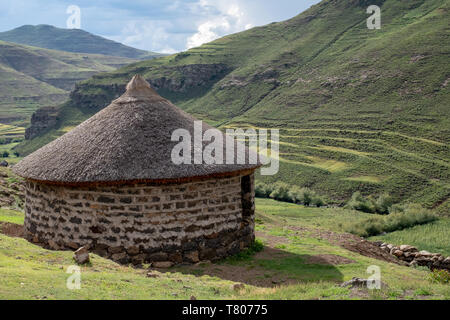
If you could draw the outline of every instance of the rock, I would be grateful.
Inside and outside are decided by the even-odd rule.
[[[146,255],[144,254],[140,254],[136,255],[132,257],[131,256],[131,261],[133,265],[140,265],[145,262],[144,261],[146,257]]]
[[[450,265],[450,257],[448,257],[444,259],[442,263],[445,265]]]
[[[419,255],[422,256],[427,257],[431,257],[432,255],[431,253],[425,250],[421,250],[423,251],[419,251]]]
[[[394,246],[392,244],[387,244],[387,247],[390,251]]]
[[[176,252],[178,253],[173,253],[168,255],[168,260],[173,262],[174,264],[178,264],[183,262],[183,258],[181,254],[181,253]]]
[[[409,265],[411,267],[417,267],[418,266],[418,262],[415,260],[414,260],[410,262]]]
[[[373,280],[365,279],[355,277],[350,280],[345,282],[340,285],[341,287],[360,288],[368,288],[368,284],[372,284],[373,282]],[[387,286],[385,283],[381,282],[380,284],[381,288],[386,288]]]
[[[417,248],[409,245],[401,245],[399,249],[404,252],[417,252],[418,250]]]
[[[109,247],[108,250],[110,253],[115,254],[122,253],[124,250],[124,248],[120,246],[118,247]]]
[[[245,285],[241,283],[236,283],[238,284],[234,284],[233,283],[232,288],[234,291],[239,291],[243,289],[244,289]]]
[[[350,288],[359,287],[367,287],[367,283],[368,281],[369,280],[365,279],[355,277],[350,280],[345,282],[340,285],[342,287],[352,287]]]
[[[128,247],[127,251],[129,255],[135,255],[139,254],[140,251],[138,247],[134,246],[129,248]]]
[[[154,268],[169,268],[173,266],[174,265],[173,262],[169,261],[156,261],[158,262],[153,262],[152,265]]]
[[[152,254],[148,257],[148,260],[152,262],[156,262],[167,261],[168,257],[167,253],[163,252],[160,252]]]
[[[190,300],[196,300],[198,299],[194,296],[192,296],[191,295]]]
[[[160,276],[160,274],[153,271],[149,272],[145,275],[149,278],[159,278]]]
[[[0,162],[0,167],[8,167],[9,163],[5,160],[4,160]]]
[[[84,264],[90,262],[89,253],[86,247],[82,247],[80,248],[74,252],[74,258],[77,264]]]
[[[31,118],[30,123],[30,127],[26,129],[25,134],[25,139],[29,140],[37,136],[41,133],[52,127],[57,123],[58,119],[58,108],[54,107],[42,107],[34,112]]]
[[[403,256],[403,251],[399,250],[395,250],[393,253],[394,256],[401,257]]]
[[[128,262],[128,257],[126,253],[124,252],[120,252],[122,253],[118,253],[112,254],[111,258],[112,260],[122,264],[124,264]]]
[[[192,263],[196,263],[199,262],[199,256],[198,251],[193,251],[189,252],[185,254],[185,258],[190,262]]]
[[[68,247],[72,249],[76,250],[80,247],[79,246],[77,243],[73,242],[70,242],[67,244],[67,248]]]
[[[54,250],[58,250],[60,249],[57,243],[53,240],[49,240],[48,243],[48,244],[50,248],[50,249]]]

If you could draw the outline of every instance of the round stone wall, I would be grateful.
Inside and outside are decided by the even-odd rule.
[[[89,246],[90,251],[118,262],[138,264],[153,262],[157,265],[168,266],[181,263],[193,263],[203,260],[214,260],[235,254],[252,244],[254,240],[254,179],[252,175],[221,178],[212,178],[202,181],[177,184],[151,185],[143,183],[130,185],[79,187],[52,185],[30,181],[26,183],[25,228],[28,240],[43,244],[52,249],[76,249],[82,246]]]

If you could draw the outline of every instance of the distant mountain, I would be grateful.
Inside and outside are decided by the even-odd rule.
[[[69,96],[70,91],[75,87],[75,83],[88,78],[100,72],[112,71],[122,66],[138,61],[134,59],[93,54],[75,53],[51,50],[0,41],[0,124],[12,123],[22,126],[27,126],[29,118],[36,109],[43,106],[53,106],[64,102]]]
[[[284,181],[292,185],[310,188],[340,204],[346,202],[357,189],[365,195],[389,194],[397,201],[417,202],[450,213],[450,115],[449,30],[448,17],[450,6],[449,0],[325,0],[292,19],[255,28],[225,37],[179,54],[130,65],[113,72],[100,74],[78,84],[69,101],[61,107],[58,122],[52,129],[16,148],[22,155],[30,152],[50,141],[106,106],[113,99],[124,92],[126,83],[136,74],[144,76],[160,94],[195,116],[221,127],[280,128],[280,171],[278,175],[258,178],[265,182]],[[382,14],[381,30],[368,30],[366,8],[373,4],[380,5]]]
[[[47,25],[25,25],[12,30],[4,32],[0,32],[0,40],[33,46],[43,48],[71,52],[82,53],[99,54],[137,59],[151,59],[155,57],[161,56],[161,54],[137,49],[104,38],[79,29],[65,29]]]

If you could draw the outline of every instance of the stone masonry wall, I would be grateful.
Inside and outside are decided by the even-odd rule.
[[[27,181],[26,185],[25,228],[29,241],[41,243],[52,249],[74,249],[88,245],[91,251],[121,263],[141,264],[145,262],[168,266],[184,262],[193,263],[203,260],[214,260],[234,254],[247,247],[254,241],[254,176],[241,176],[222,178],[214,178],[203,181],[164,185],[139,184],[115,186],[75,187],[51,185]]]

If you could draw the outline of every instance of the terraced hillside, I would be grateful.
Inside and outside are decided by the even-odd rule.
[[[21,152],[30,152],[57,137],[99,110],[124,91],[125,83],[136,73],[143,75],[161,94],[196,116],[220,127],[281,128],[280,156],[281,166],[279,175],[259,178],[269,181],[281,180],[300,186],[307,186],[328,197],[333,203],[341,203],[347,200],[356,189],[368,194],[390,193],[396,201],[419,202],[444,213],[450,212],[450,171],[449,70],[448,65],[450,49],[448,17],[450,1],[446,0],[344,0],[325,0],[292,19],[232,35],[176,55],[130,65],[113,72],[98,75],[78,85],[67,104],[61,110],[60,119],[52,130],[18,147]],[[366,25],[366,7],[377,3],[382,9],[382,29],[370,31]]]
[[[76,82],[86,79],[99,72],[112,71],[122,66],[137,61],[132,59],[99,55],[72,53],[38,48],[0,41],[0,123],[7,124],[15,124],[25,127],[30,116],[39,106],[57,105],[67,100],[69,93],[74,87]]]

